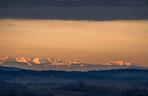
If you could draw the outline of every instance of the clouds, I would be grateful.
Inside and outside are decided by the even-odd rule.
[[[120,5],[120,0],[12,0],[14,1],[10,0],[1,0],[1,7],[43,7],[47,6],[54,7],[61,7],[59,6],[66,7],[64,6],[69,7],[69,6],[71,7],[75,7],[82,6],[80,7],[85,6],[92,6],[107,5]]]
[[[146,0],[145,5],[141,6],[121,6],[121,0],[12,0],[0,0],[0,18],[10,18],[29,19],[58,19],[77,20],[110,20],[133,19],[148,19],[148,9],[147,2]]]
[[[62,6],[66,7],[64,6],[69,7],[69,6],[72,7],[76,7],[81,6],[79,7],[88,6],[100,6],[107,5],[111,6],[115,5],[113,6],[118,6],[122,4],[122,3],[128,3],[132,5],[141,5],[141,3],[146,5],[148,0],[130,0],[130,3],[129,1],[127,2],[127,0],[12,0],[14,1],[10,0],[1,0],[0,8],[1,7],[40,7],[44,6],[57,7],[61,6],[64,7]],[[132,1],[134,2],[131,2]],[[132,3],[134,4],[131,4]]]
[[[102,6],[84,7],[50,7],[46,6],[48,7],[33,7],[17,8],[19,7],[13,8],[0,8],[0,18],[11,18],[28,19],[57,19],[74,20],[116,20],[129,19],[127,20],[133,19],[137,20],[138,19],[148,19],[148,6]]]

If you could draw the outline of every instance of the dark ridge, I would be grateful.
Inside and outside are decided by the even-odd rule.
[[[46,72],[44,73],[49,72],[53,73],[51,72],[55,73],[53,72],[58,73],[62,73],[60,72],[69,73],[73,73],[71,72],[78,73],[87,73],[91,72],[89,73],[103,72],[148,72],[148,68],[141,67],[137,68],[133,69],[135,68],[128,69],[130,68],[126,69],[115,69],[101,70],[95,71],[97,70],[87,71],[70,71],[56,70],[45,70],[41,71],[33,70],[21,69],[23,68],[12,67],[0,66],[0,71],[12,71],[16,70],[17,71],[22,71],[26,72],[24,71],[28,72],[26,71],[31,72],[44,72],[42,73]]]

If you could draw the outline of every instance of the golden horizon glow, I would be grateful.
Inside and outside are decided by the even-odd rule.
[[[70,59],[73,58],[80,61],[88,63],[104,63],[116,59],[122,59],[129,60],[136,63],[143,64],[143,66],[148,66],[148,59],[147,61],[148,53],[148,20],[127,20],[121,21],[123,20],[107,21],[75,21],[71,20],[67,21],[61,20],[27,20],[7,19],[0,19],[0,56],[10,55],[11,56],[38,56],[42,57],[46,56]]]

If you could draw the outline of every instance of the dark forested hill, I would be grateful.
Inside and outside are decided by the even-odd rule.
[[[113,80],[126,82],[131,81],[135,81],[142,80],[140,81],[148,80],[148,70],[140,69],[118,69],[110,70],[92,71],[83,72],[77,71],[73,71],[69,72],[65,71],[37,71],[25,70],[17,68],[5,67],[0,67],[0,74],[1,78],[0,79],[12,82],[20,82],[24,83],[25,81],[26,83],[30,82],[34,83],[34,81],[38,80],[42,83],[43,81],[41,80],[47,80],[49,83],[51,79],[63,79],[75,81],[80,80],[84,81],[91,80],[98,80],[96,81],[105,80],[109,80],[115,83],[117,83]],[[27,80],[29,82],[26,82]],[[19,81],[20,80],[22,81]]]
[[[148,70],[138,69],[118,69],[114,70],[94,71],[83,72],[73,71],[69,72],[63,71],[38,71],[24,70],[16,68],[6,67],[0,67],[0,96],[60,96],[90,96],[140,96],[147,96],[148,94]]]

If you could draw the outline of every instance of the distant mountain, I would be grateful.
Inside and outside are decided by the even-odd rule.
[[[20,56],[22,57],[16,57],[16,58],[9,56],[4,57],[0,58],[0,64],[1,66],[14,67],[26,69],[35,70],[56,70],[73,71],[83,71],[96,70],[100,70],[117,69],[139,69],[143,67],[141,67],[135,66],[135,65],[128,61],[118,60],[108,62],[110,63],[102,64],[86,64],[79,61],[71,61],[71,60],[67,62],[60,59],[45,57],[47,58],[41,58],[37,57],[31,58]]]
[[[128,85],[129,84],[131,80],[131,82],[135,82],[143,80],[148,80],[148,70],[140,69],[123,69],[105,70],[95,71],[79,72],[73,71],[69,72],[65,71],[39,71],[23,70],[18,68],[8,67],[0,67],[0,76],[1,76],[0,80],[3,80],[8,82],[25,83],[50,83],[65,84],[77,82],[80,80],[90,85],[99,84],[99,87],[101,83],[104,84],[109,84],[109,85],[114,84],[116,84],[114,85],[123,83],[124,85],[125,81]],[[121,82],[116,82],[119,81]]]

